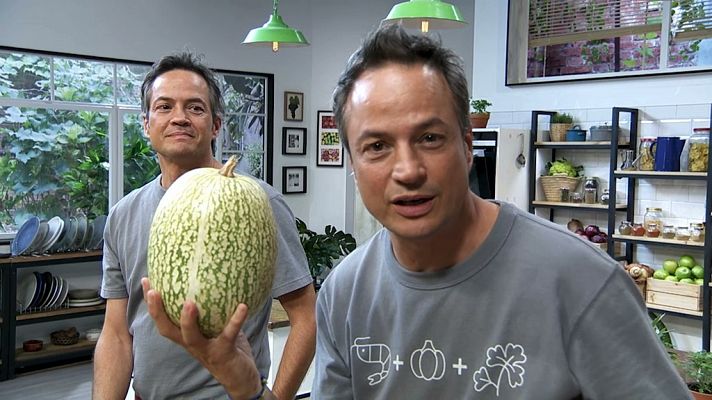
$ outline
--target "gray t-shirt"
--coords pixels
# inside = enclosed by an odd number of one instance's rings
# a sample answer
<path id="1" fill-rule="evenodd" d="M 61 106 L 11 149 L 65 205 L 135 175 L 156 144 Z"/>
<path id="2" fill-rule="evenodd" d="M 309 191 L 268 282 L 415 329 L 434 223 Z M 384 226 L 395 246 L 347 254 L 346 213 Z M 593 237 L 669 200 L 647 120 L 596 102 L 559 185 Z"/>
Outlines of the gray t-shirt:
<path id="1" fill-rule="evenodd" d="M 493 229 L 479 249 L 461 263 L 441 272 L 416 273 L 406 270 L 394 259 L 388 230 L 382 230 L 345 259 L 331 273 L 320 290 L 317 303 L 317 352 L 312 399 L 485 399 L 550 400 L 582 398 L 591 399 L 688 399 L 689 393 L 653 331 L 639 292 L 620 266 L 607 255 L 554 224 L 521 211 L 509 204 L 500 203 L 500 213 Z"/>
<path id="2" fill-rule="evenodd" d="M 223 387 L 185 350 L 159 334 L 143 300 L 140 278 L 147 276 L 147 246 L 151 222 L 155 211 L 165 191 L 160 185 L 160 176 L 151 182 L 127 195 L 112 208 L 107 219 L 103 257 L 103 276 L 101 294 L 104 298 L 128 298 L 127 319 L 130 333 L 133 337 L 134 391 L 144 399 L 160 399 L 175 398 L 200 399 L 227 398 Z M 299 240 L 293 215 L 279 193 L 265 182 L 257 180 L 266 192 L 271 204 L 277 225 L 278 256 L 271 296 L 275 298 L 306 286 L 312 282 L 304 252 Z M 263 307 L 246 321 L 243 330 L 249 339 L 258 368 L 263 376 L 267 376 L 270 365 L 267 329 L 271 308 L 271 301 L 265 301 Z"/>

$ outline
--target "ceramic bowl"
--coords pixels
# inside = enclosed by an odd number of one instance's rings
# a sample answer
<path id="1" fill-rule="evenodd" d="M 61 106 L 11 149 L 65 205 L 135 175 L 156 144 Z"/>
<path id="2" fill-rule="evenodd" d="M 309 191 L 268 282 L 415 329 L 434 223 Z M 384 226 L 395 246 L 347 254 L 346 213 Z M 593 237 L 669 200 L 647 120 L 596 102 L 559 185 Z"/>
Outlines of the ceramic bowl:
<path id="1" fill-rule="evenodd" d="M 36 352 L 42 350 L 43 346 L 43 341 L 41 340 L 27 340 L 23 342 L 23 351 L 28 352 Z"/>

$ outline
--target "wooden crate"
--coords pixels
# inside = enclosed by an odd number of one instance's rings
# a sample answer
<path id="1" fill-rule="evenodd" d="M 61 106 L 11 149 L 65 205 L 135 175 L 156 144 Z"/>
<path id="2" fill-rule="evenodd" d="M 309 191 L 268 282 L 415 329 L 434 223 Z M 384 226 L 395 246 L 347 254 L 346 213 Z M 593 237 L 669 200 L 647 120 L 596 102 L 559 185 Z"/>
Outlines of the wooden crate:
<path id="1" fill-rule="evenodd" d="M 683 310 L 698 311 L 702 311 L 702 286 L 693 284 L 673 282 L 651 278 L 648 277 L 646 291 L 646 302 L 653 306 L 658 305 L 677 308 Z"/>

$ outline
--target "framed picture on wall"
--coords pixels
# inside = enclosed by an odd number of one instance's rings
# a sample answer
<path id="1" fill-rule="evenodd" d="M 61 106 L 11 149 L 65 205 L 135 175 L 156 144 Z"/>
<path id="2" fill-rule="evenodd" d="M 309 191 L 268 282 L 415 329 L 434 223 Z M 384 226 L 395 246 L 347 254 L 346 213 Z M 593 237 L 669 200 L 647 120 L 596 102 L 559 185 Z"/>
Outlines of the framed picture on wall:
<path id="1" fill-rule="evenodd" d="M 284 121 L 303 121 L 304 99 L 304 94 L 299 92 L 294 92 L 284 91 Z"/>
<path id="2" fill-rule="evenodd" d="M 306 166 L 286 166 L 282 168 L 282 190 L 283 194 L 289 194 L 306 193 L 307 187 L 307 183 Z"/>
<path id="3" fill-rule="evenodd" d="M 317 113 L 317 166 L 335 167 L 339 167 L 343 166 L 344 149 L 342 144 L 336 124 L 333 112 L 325 110 L 319 110 Z"/>
<path id="4" fill-rule="evenodd" d="M 282 144 L 282 155 L 306 155 L 306 142 L 307 138 L 306 134 L 307 130 L 306 128 L 292 127 L 283 127 Z"/>

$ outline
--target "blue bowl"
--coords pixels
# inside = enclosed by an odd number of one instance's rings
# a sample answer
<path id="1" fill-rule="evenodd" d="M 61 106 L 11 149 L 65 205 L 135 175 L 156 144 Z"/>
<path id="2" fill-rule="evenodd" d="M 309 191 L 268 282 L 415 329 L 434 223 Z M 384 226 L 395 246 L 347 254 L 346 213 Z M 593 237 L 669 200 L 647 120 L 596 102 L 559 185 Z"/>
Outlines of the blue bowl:
<path id="1" fill-rule="evenodd" d="M 586 137 L 586 130 L 578 129 L 570 129 L 566 131 L 566 141 L 574 142 L 577 141 L 585 141 Z"/>
<path id="2" fill-rule="evenodd" d="M 39 231 L 40 223 L 40 218 L 33 216 L 26 220 L 16 234 L 11 246 L 11 251 L 13 256 L 18 256 L 24 253 L 32 244 Z"/>

